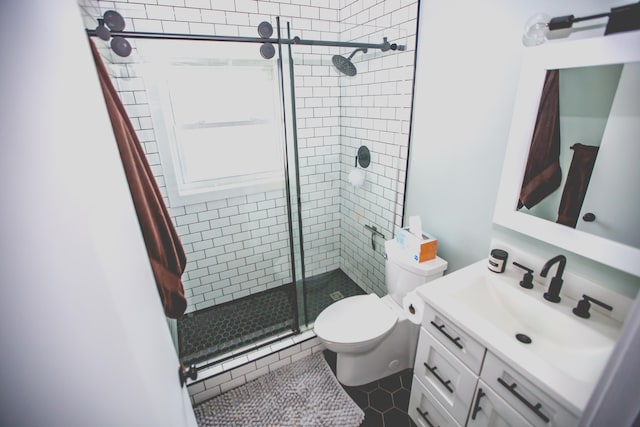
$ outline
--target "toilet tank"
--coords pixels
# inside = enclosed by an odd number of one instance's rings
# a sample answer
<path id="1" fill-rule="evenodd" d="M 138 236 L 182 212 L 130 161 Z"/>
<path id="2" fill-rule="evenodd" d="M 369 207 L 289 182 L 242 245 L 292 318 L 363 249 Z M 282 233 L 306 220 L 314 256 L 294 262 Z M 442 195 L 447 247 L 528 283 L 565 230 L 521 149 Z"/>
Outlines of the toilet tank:
<path id="1" fill-rule="evenodd" d="M 410 254 L 404 251 L 395 240 L 390 240 L 385 242 L 385 252 L 386 256 L 385 269 L 385 280 L 388 294 L 402 307 L 402 300 L 405 295 L 419 286 L 442 276 L 447 267 L 447 262 L 441 258 L 437 257 L 435 259 L 419 263 L 413 260 Z"/>

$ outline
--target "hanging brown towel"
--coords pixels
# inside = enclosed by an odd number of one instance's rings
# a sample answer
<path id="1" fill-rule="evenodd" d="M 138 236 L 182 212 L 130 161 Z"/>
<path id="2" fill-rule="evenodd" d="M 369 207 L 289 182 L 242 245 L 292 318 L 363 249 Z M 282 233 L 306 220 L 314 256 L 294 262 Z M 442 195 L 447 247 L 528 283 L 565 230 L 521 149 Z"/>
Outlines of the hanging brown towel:
<path id="1" fill-rule="evenodd" d="M 179 319 L 184 313 L 187 306 L 181 276 L 186 265 L 186 257 L 178 235 L 172 223 L 158 187 L 137 136 L 93 41 L 89 39 L 101 86 L 131 193 L 153 272 L 166 316 Z"/>
<path id="2" fill-rule="evenodd" d="M 577 143 L 570 148 L 574 151 L 571 164 L 567 175 L 567 179 L 564 187 L 558 213 L 558 218 L 556 222 L 562 224 L 575 228 L 576 226 L 596 159 L 599 147 L 595 146 L 590 146 Z"/>
<path id="3" fill-rule="evenodd" d="M 518 210 L 524 206 L 530 209 L 556 190 L 561 185 L 562 175 L 559 161 L 560 147 L 559 96 L 559 70 L 554 70 L 547 71 L 526 167 L 518 204 Z"/>

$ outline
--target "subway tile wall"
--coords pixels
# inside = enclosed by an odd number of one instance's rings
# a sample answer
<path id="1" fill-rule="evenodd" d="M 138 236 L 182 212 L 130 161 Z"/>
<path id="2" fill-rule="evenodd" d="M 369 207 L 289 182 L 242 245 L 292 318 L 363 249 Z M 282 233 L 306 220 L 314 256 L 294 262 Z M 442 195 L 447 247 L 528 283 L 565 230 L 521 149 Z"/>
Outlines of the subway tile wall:
<path id="1" fill-rule="evenodd" d="M 384 255 L 384 240 L 392 238 L 396 226 L 401 226 L 402 222 L 410 124 L 418 5 L 417 1 L 407 0 L 387 0 L 383 1 L 341 0 L 340 22 L 355 23 L 362 25 L 342 34 L 344 40 L 366 40 L 378 44 L 385 35 L 390 41 L 405 45 L 405 50 L 388 53 L 368 52 L 357 61 L 358 74 L 353 78 L 345 79 L 341 87 L 341 181 L 342 185 L 341 210 L 341 268 L 365 290 L 382 296 L 386 293 Z M 362 187 L 355 188 L 348 183 L 348 174 L 353 168 L 355 155 L 360 145 L 365 145 L 371 150 L 371 165 L 365 170 L 366 180 Z M 365 225 L 375 226 L 385 237 L 374 236 L 373 246 L 371 232 L 365 229 Z M 363 28 L 377 30 L 360 34 Z"/>
<path id="2" fill-rule="evenodd" d="M 376 238 L 376 250 L 372 250 L 370 233 L 364 228 L 365 224 L 374 225 L 388 238 L 392 237 L 394 225 L 401 225 L 410 113 L 417 6 L 417 0 L 301 0 L 279 1 L 229 0 L 147 0 L 113 1 L 79 0 L 84 14 L 93 15 L 94 22 L 106 10 L 115 9 L 124 16 L 128 30 L 244 36 L 256 36 L 256 26 L 265 19 L 275 25 L 275 16 L 281 16 L 282 23 L 291 22 L 292 34 L 306 39 L 355 40 L 380 43 L 383 35 L 408 47 L 402 52 L 370 52 L 353 57 L 359 72 L 355 78 L 343 77 L 332 67 L 331 56 L 337 53 L 348 55 L 352 50 L 317 46 L 293 46 L 294 56 L 301 195 L 301 207 L 306 275 L 312 276 L 340 267 L 366 291 L 384 294 L 383 239 Z M 183 242 L 189 260 L 183 280 L 191 311 L 237 298 L 291 281 L 285 193 L 271 192 L 191 205 L 170 207 L 170 212 Z M 166 197 L 164 175 L 160 161 L 143 79 L 136 72 L 133 53 L 130 58 L 121 59 L 105 48 L 108 66 L 147 155 L 162 192 Z M 366 171 L 368 180 L 363 187 L 355 189 L 348 184 L 347 175 L 353 167 L 355 153 L 360 145 L 367 145 L 372 152 L 372 164 Z"/>

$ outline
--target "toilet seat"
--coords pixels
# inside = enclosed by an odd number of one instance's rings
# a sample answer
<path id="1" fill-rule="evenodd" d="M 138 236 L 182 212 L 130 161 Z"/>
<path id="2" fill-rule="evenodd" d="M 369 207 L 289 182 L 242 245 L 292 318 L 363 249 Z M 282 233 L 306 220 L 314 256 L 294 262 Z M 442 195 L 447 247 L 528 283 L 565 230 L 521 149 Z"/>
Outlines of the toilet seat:
<path id="1" fill-rule="evenodd" d="M 368 342 L 383 337 L 393 329 L 399 317 L 375 294 L 349 297 L 334 303 L 322 311 L 315 321 L 314 330 L 317 336 L 324 340 L 339 344 L 352 344 Z"/>

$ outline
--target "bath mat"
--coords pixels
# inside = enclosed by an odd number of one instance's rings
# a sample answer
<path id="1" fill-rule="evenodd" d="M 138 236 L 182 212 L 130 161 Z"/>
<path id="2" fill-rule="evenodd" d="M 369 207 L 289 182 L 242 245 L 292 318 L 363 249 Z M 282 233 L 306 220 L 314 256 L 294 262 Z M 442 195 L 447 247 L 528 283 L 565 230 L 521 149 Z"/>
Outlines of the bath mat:
<path id="1" fill-rule="evenodd" d="M 267 374 L 193 407 L 199 427 L 230 426 L 359 426 L 364 419 L 364 413 L 342 388 L 321 353 L 316 353 Z"/>

